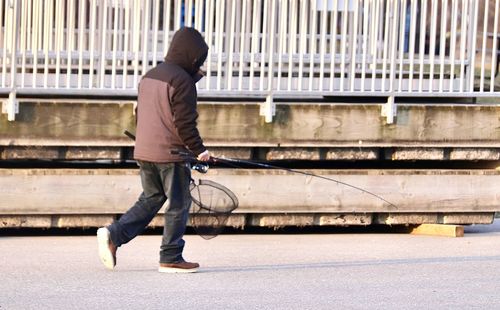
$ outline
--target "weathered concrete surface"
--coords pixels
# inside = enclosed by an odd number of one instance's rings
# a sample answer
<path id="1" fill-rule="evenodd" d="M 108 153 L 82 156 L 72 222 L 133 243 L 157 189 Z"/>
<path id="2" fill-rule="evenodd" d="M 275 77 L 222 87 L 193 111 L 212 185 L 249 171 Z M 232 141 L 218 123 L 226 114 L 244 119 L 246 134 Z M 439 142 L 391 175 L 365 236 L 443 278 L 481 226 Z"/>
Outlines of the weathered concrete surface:
<path id="1" fill-rule="evenodd" d="M 235 193 L 239 201 L 238 213 L 366 213 L 451 212 L 494 212 L 500 210 L 500 170 L 311 170 L 311 172 L 337 181 L 332 181 L 279 170 L 211 169 L 206 175 L 194 174 L 194 178 L 208 179 L 224 185 Z M 138 169 L 1 169 L 0 174 L 0 214 L 110 214 L 123 213 L 134 203 L 141 192 Z M 380 199 L 358 189 L 347 186 L 347 184 L 355 186 L 375 194 L 386 200 Z"/>
<path id="2" fill-rule="evenodd" d="M 295 104 L 279 103 L 276 107 L 276 115 L 272 123 L 266 123 L 260 115 L 258 103 L 245 102 L 231 103 L 201 102 L 199 108 L 199 125 L 200 131 L 208 146 L 220 146 L 321 147 L 424 146 L 447 146 L 500 147 L 500 105 L 415 105 L 399 104 L 395 124 L 388 125 L 380 114 L 381 106 L 377 104 L 317 104 L 313 103 Z M 134 129 L 133 101 L 112 101 L 108 102 L 90 101 L 63 102 L 54 100 L 50 101 L 21 102 L 20 111 L 14 122 L 8 122 L 5 115 L 0 115 L 0 145 L 91 146 L 132 146 L 133 142 L 123 135 L 123 129 Z"/>
<path id="3" fill-rule="evenodd" d="M 383 213 L 316 213 L 233 213 L 226 219 L 225 226 L 243 230 L 247 228 L 258 227 L 274 228 L 289 227 L 348 226 L 367 226 L 373 224 L 396 225 L 432 224 L 458 224 L 462 225 L 475 224 L 492 224 L 495 214 L 492 212 L 437 213 L 393 213 L 389 214 Z M 19 214 L 13 215 L 0 214 L 0 229 L 5 228 L 79 228 L 100 227 L 108 225 L 118 218 L 120 214 L 102 214 L 98 215 L 76 214 L 71 215 L 61 214 L 37 214 L 23 215 Z M 160 211 L 150 223 L 149 227 L 164 227 L 164 214 Z M 191 226 L 191 221 L 188 221 L 188 226 Z"/>
<path id="4" fill-rule="evenodd" d="M 433 237 L 383 232 L 341 230 L 336 233 L 308 234 L 224 235 L 207 242 L 197 236 L 186 236 L 185 258 L 202 264 L 198 274 L 161 274 L 157 272 L 158 253 L 161 240 L 160 235 L 140 236 L 118 250 L 118 265 L 114 271 L 105 270 L 98 260 L 95 236 L 51 236 L 0 237 L 0 309 L 7 309 L 225 309 L 459 309 L 500 309 L 500 269 L 500 222 L 491 225 L 466 227 L 464 238 Z"/>

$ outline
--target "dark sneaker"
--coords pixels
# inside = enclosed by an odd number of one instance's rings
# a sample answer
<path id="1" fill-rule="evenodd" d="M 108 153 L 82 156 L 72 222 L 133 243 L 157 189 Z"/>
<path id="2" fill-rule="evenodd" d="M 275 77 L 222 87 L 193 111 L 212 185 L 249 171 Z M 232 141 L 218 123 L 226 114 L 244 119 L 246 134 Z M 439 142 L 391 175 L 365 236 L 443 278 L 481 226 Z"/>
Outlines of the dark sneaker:
<path id="1" fill-rule="evenodd" d="M 199 265 L 198 263 L 186 262 L 182 262 L 178 263 L 160 263 L 159 270 L 157 271 L 164 273 L 193 273 L 198 271 Z"/>
<path id="2" fill-rule="evenodd" d="M 104 227 L 97 230 L 97 236 L 99 256 L 101 261 L 107 269 L 111 270 L 115 267 L 116 263 L 116 255 L 117 247 L 113 243 L 110 238 L 110 231 Z"/>

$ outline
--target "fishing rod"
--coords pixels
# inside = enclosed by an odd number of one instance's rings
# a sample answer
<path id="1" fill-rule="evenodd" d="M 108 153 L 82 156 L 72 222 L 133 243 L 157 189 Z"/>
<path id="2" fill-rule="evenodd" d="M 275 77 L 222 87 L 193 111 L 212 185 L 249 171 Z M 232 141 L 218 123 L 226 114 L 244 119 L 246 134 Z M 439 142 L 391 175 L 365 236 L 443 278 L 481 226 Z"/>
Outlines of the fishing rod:
<path id="1" fill-rule="evenodd" d="M 184 153 L 188 155 L 189 155 L 190 162 L 192 163 L 191 168 L 192 169 L 204 174 L 208 172 L 209 167 L 207 163 L 205 163 L 198 161 L 192 154 Z M 136 140 L 136 136 L 128 130 L 124 130 L 124 134 L 132 140 L 134 141 Z M 179 153 L 174 153 L 177 151 L 171 151 L 171 154 L 181 154 Z M 185 156 L 183 155 L 181 155 L 181 156 Z"/>
<path id="2" fill-rule="evenodd" d="M 360 187 L 341 181 L 332 178 L 319 175 L 310 172 L 277 166 L 265 163 L 262 163 L 248 160 L 229 158 L 224 158 L 211 156 L 211 159 L 214 163 L 219 162 L 238 168 L 242 165 L 248 165 L 256 167 L 260 167 L 270 169 L 283 170 L 289 172 L 313 177 L 337 183 L 338 184 L 352 188 L 376 198 L 386 203 L 391 207 L 398 209 L 398 207 L 393 203 L 387 200 L 381 196 Z M 208 172 L 209 167 L 208 163 L 198 161 L 192 153 L 176 150 L 172 150 L 170 153 L 174 155 L 179 155 L 195 163 L 192 168 L 200 173 L 204 173 Z M 125 129 L 125 134 L 132 139 L 135 140 L 135 136 Z"/>

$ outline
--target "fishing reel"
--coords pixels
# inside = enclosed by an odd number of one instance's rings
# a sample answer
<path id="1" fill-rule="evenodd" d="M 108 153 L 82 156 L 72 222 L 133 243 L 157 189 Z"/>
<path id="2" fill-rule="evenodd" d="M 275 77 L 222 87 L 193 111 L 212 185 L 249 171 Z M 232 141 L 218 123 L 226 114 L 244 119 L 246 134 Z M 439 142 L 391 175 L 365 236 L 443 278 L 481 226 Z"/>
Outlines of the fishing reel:
<path id="1" fill-rule="evenodd" d="M 190 167 L 194 170 L 198 172 L 203 174 L 207 173 L 209 169 L 209 165 L 206 163 L 202 162 L 198 162 L 193 165 Z"/>

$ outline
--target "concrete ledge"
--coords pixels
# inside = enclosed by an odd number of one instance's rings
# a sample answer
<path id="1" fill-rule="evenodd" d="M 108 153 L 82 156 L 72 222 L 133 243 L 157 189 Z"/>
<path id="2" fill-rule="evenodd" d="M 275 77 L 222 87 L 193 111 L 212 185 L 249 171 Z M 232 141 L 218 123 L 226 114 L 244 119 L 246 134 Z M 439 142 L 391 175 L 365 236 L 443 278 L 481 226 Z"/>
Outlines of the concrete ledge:
<path id="1" fill-rule="evenodd" d="M 407 213 L 429 213 L 494 212 L 500 210 L 500 197 L 497 192 L 500 182 L 500 171 L 494 170 L 310 170 L 307 171 L 332 180 L 327 180 L 293 173 L 281 170 L 245 169 L 212 169 L 206 174 L 193 173 L 193 177 L 210 180 L 222 184 L 234 192 L 240 201 L 237 213 L 387 213 L 390 217 L 383 222 L 391 223 L 391 217 L 402 216 Z M 125 212 L 136 200 L 142 191 L 137 169 L 0 169 L 0 214 L 18 215 L 41 214 L 118 214 Z M 385 201 L 360 190 L 368 191 L 386 200 Z M 355 186 L 359 189 L 347 186 Z"/>
<path id="2" fill-rule="evenodd" d="M 373 224 L 396 225 L 449 224 L 441 219 L 452 216 L 463 225 L 476 224 L 492 224 L 494 217 L 493 213 L 435 214 L 406 214 L 394 220 L 385 222 L 380 219 L 385 218 L 383 214 L 370 213 L 360 214 L 338 213 L 318 213 L 270 214 L 249 213 L 245 214 L 231 214 L 227 221 L 225 226 L 240 229 L 247 227 L 262 227 L 277 228 L 293 226 L 298 227 L 327 226 L 368 226 Z M 78 228 L 101 227 L 111 223 L 120 215 L 98 214 L 89 215 L 85 214 L 61 215 L 0 215 L 0 229 L 5 228 Z M 148 227 L 163 227 L 164 221 L 164 214 L 157 214 Z"/>
<path id="3" fill-rule="evenodd" d="M 440 147 L 500 147 L 500 133 L 497 129 L 500 125 L 499 117 L 500 105 L 454 105 L 398 104 L 396 123 L 388 125 L 381 115 L 381 104 L 342 104 L 291 103 L 281 102 L 276 105 L 276 114 L 272 123 L 265 123 L 259 113 L 260 107 L 258 102 L 201 102 L 199 108 L 199 129 L 207 145 L 211 147 L 360 147 L 407 147 L 411 146 Z M 15 122 L 8 122 L 6 116 L 0 115 L 0 145 L 9 146 L 100 146 L 104 147 L 119 146 L 133 146 L 133 142 L 123 135 L 123 129 L 134 129 L 133 101 L 104 101 L 72 102 L 68 100 L 38 101 L 23 101 Z M 458 153 L 456 158 L 463 158 L 469 156 Z M 496 155 L 481 154 L 489 158 Z"/>

